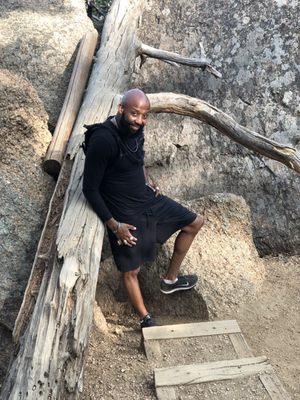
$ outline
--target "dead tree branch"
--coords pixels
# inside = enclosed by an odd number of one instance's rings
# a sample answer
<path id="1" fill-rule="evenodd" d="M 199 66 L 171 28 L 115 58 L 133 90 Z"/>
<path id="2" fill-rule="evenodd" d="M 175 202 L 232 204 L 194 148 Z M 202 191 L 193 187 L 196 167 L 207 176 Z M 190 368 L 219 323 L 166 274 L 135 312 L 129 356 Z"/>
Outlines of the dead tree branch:
<path id="1" fill-rule="evenodd" d="M 292 147 L 278 143 L 259 134 L 249 129 L 238 124 L 232 117 L 213 106 L 199 99 L 180 94 L 172 93 L 157 93 L 148 95 L 151 103 L 151 111 L 159 113 L 174 113 L 192 117 L 200 120 L 208 124 L 238 143 L 251 150 L 262 155 L 280 162 L 297 172 L 300 173 L 300 154 Z"/>
<path id="2" fill-rule="evenodd" d="M 153 58 L 159 59 L 166 62 L 170 62 L 189 66 L 199 68 L 206 69 L 212 74 L 218 78 L 222 78 L 222 74 L 214 68 L 204 56 L 202 58 L 198 59 L 189 58 L 181 56 L 179 54 L 155 48 L 142 43 L 139 44 L 137 51 L 139 55 L 144 55 Z M 203 45 L 201 48 L 203 54 Z"/>

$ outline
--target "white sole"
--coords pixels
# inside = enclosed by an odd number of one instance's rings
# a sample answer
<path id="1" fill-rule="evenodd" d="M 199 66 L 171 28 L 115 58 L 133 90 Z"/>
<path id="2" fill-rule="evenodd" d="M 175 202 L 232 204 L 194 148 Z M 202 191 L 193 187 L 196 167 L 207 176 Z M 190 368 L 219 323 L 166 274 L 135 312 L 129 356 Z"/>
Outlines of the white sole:
<path id="1" fill-rule="evenodd" d="M 165 294 L 169 294 L 173 293 L 177 291 L 189 290 L 196 286 L 197 283 L 196 283 L 192 286 L 188 287 L 176 288 L 169 291 L 165 291 L 161 289 L 160 290 L 161 292 Z"/>

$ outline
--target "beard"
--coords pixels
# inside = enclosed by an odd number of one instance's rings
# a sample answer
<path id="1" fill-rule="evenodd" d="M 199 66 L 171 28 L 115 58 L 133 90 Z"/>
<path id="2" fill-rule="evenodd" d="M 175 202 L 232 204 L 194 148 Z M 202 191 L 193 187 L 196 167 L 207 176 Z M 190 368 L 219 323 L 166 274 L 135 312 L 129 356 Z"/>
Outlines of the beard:
<path id="1" fill-rule="evenodd" d="M 129 137 L 141 134 L 143 133 L 143 126 L 140 126 L 139 129 L 135 130 L 131 128 L 138 126 L 137 125 L 128 121 L 127 120 L 125 116 L 124 111 L 122 114 L 118 114 L 117 116 L 117 120 L 122 136 L 127 137 Z"/>

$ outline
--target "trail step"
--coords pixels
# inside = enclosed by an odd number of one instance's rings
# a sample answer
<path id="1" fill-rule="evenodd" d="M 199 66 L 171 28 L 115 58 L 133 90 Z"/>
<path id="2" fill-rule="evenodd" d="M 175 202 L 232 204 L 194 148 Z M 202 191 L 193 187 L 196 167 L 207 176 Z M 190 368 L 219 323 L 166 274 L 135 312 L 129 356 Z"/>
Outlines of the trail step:
<path id="1" fill-rule="evenodd" d="M 229 381 L 235 381 L 236 387 L 240 386 L 243 391 L 243 379 L 250 377 L 255 377 L 251 382 L 253 393 L 262 393 L 262 399 L 277 400 L 292 400 L 282 385 L 269 361 L 266 357 L 254 357 L 252 352 L 246 341 L 236 320 L 225 320 L 217 321 L 160 326 L 142 329 L 144 346 L 147 358 L 153 365 L 158 364 L 161 368 L 154 368 L 154 374 L 157 399 L 162 400 L 178 400 L 182 398 L 201 399 L 202 395 L 197 396 L 196 391 L 190 398 L 187 394 L 183 397 L 178 394 L 178 390 L 185 390 L 187 386 L 206 384 L 213 385 L 217 383 L 218 387 L 211 390 L 221 390 L 217 396 L 218 400 L 222 400 L 222 393 L 224 393 L 224 400 L 229 398 L 225 390 L 230 390 L 225 383 Z M 211 361 L 203 363 L 189 363 L 187 358 L 187 363 L 183 365 L 177 365 L 177 360 L 172 361 L 175 365 L 161 367 L 164 362 L 164 356 L 161 349 L 161 344 L 166 342 L 172 347 L 180 348 L 184 352 L 187 337 L 202 340 L 206 337 L 210 336 L 215 338 L 220 335 L 225 335 L 230 338 L 228 342 L 234 350 L 237 358 L 229 360 Z M 184 340 L 181 344 L 180 339 Z"/>

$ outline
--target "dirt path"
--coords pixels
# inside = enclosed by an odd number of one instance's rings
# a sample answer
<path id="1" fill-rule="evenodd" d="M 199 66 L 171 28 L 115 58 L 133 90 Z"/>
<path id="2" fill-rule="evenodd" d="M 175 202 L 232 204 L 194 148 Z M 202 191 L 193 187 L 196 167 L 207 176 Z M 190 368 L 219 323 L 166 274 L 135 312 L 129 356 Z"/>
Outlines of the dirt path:
<path id="1" fill-rule="evenodd" d="M 300 282 L 300 256 L 288 257 L 281 257 L 277 258 L 266 258 L 265 261 L 267 269 L 267 278 L 264 284 L 262 291 L 256 300 L 246 306 L 242 307 L 237 316 L 240 325 L 245 335 L 247 341 L 257 356 L 262 354 L 267 356 L 276 370 L 278 375 L 290 394 L 293 395 L 295 400 L 300 400 Z"/>
<path id="2" fill-rule="evenodd" d="M 236 316 L 230 316 L 238 320 L 247 340 L 255 355 L 267 355 L 282 381 L 294 400 L 300 400 L 300 311 L 299 307 L 300 281 L 300 257 L 278 258 L 266 258 L 265 261 L 268 273 L 263 289 L 255 301 L 241 307 Z M 109 334 L 104 335 L 93 329 L 85 375 L 85 389 L 82 398 L 86 399 L 109 400 L 113 399 L 124 400 L 130 400 L 134 399 L 145 400 L 155 399 L 153 376 L 151 367 L 145 357 L 141 343 L 141 337 L 134 315 L 122 315 L 111 314 L 106 316 L 109 327 Z M 249 400 L 249 396 L 244 398 Z"/>

